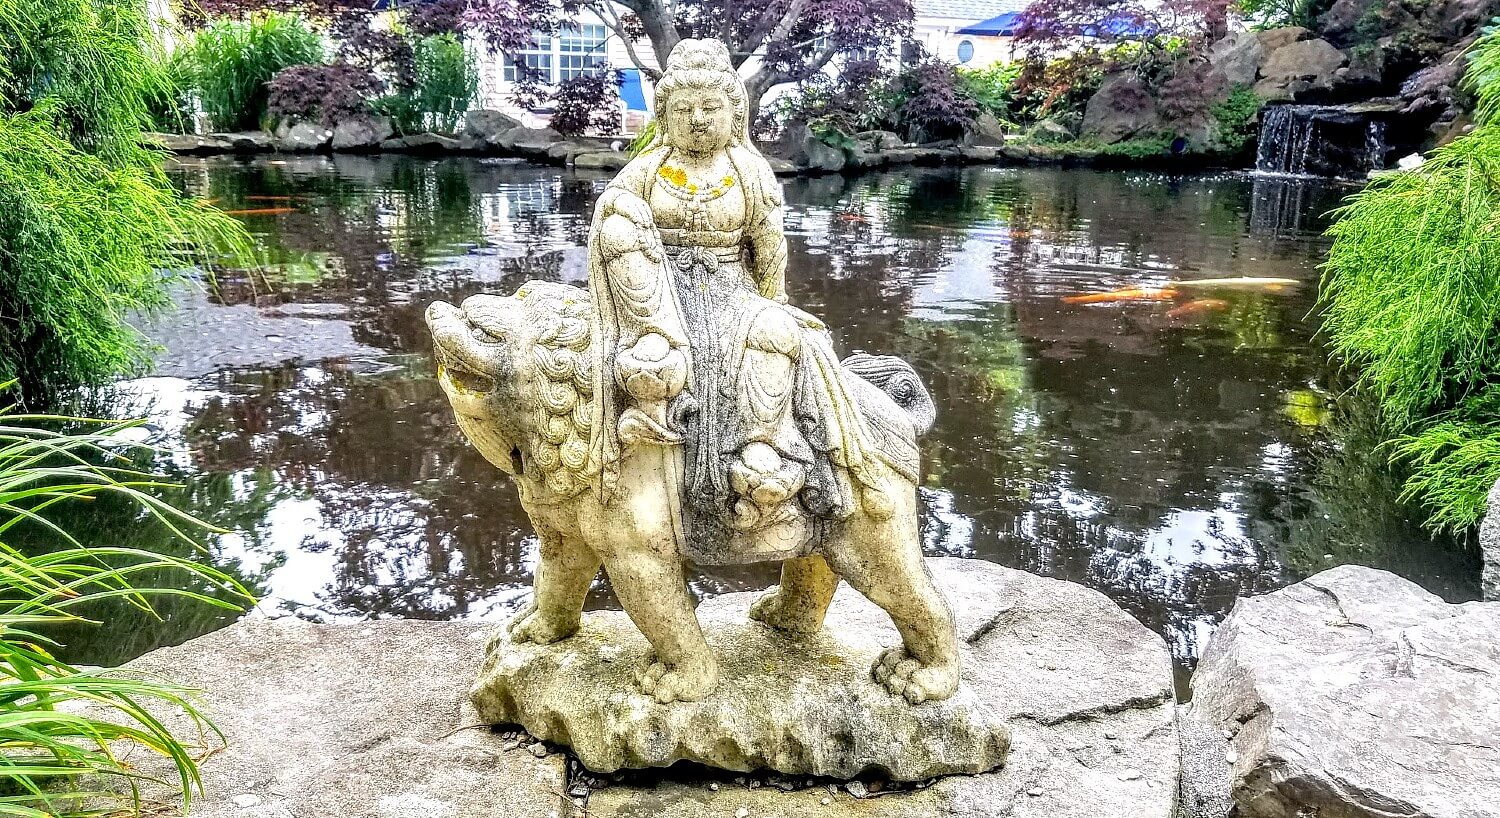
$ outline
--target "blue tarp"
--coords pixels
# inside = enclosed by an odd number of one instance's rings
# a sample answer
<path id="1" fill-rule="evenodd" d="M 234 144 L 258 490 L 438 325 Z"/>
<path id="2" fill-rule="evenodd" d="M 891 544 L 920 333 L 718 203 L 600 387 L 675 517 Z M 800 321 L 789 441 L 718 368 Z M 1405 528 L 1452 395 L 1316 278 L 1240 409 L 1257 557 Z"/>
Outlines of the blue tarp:
<path id="1" fill-rule="evenodd" d="M 1077 32 L 1079 36 L 1113 39 L 1142 38 L 1152 36 L 1156 33 L 1155 27 L 1129 16 L 1117 15 L 1095 24 L 1084 26 Z M 959 30 L 957 34 L 963 35 L 1009 37 L 1016 35 L 1021 12 L 1008 12 Z"/>
<path id="2" fill-rule="evenodd" d="M 1020 12 L 1008 12 L 989 19 L 961 29 L 957 33 L 962 35 L 985 36 L 1013 36 L 1015 32 L 1015 24 L 1020 16 Z"/>
<path id="3" fill-rule="evenodd" d="M 620 91 L 621 100 L 626 104 L 627 110 L 636 111 L 648 111 L 642 83 L 641 72 L 635 69 L 628 69 L 621 72 L 623 76 L 623 80 Z"/>

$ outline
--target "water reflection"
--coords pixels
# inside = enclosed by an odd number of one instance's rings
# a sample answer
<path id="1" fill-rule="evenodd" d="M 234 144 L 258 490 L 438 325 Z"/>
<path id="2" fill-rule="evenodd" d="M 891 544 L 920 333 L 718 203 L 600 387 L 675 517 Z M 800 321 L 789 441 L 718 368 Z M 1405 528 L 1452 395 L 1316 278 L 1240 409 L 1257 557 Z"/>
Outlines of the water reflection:
<path id="1" fill-rule="evenodd" d="M 940 406 L 940 419 L 927 442 L 922 529 L 927 553 L 986 559 L 1098 587 L 1166 637 L 1184 668 L 1237 596 L 1270 589 L 1342 560 L 1384 564 L 1457 599 L 1474 595 L 1477 571 L 1463 553 L 1415 534 L 1378 470 L 1345 463 L 1363 445 L 1329 432 L 1332 386 L 1310 321 L 1323 215 L 1342 192 L 1299 181 L 1299 192 L 1269 192 L 1267 180 L 1064 170 L 974 168 L 788 181 L 791 297 L 835 327 L 839 348 L 901 354 L 919 368 Z M 148 413 L 160 439 L 177 450 L 162 463 L 206 501 L 193 505 L 231 529 L 212 549 L 262 590 L 265 611 L 332 620 L 373 616 L 499 618 L 514 607 L 529 582 L 535 545 L 514 491 L 461 440 L 431 374 L 422 310 L 428 301 L 514 287 L 529 278 L 580 281 L 589 212 L 607 177 L 506 163 L 340 157 L 246 162 L 188 161 L 174 171 L 185 187 L 229 210 L 282 202 L 292 212 L 247 218 L 265 250 L 264 270 L 221 273 L 197 330 L 176 328 L 198 343 L 248 357 L 229 369 L 122 383 L 111 394 L 117 414 Z M 327 361 L 305 351 L 272 360 L 213 312 L 249 306 L 261 314 L 346 323 L 369 352 Z M 1069 305 L 1064 296 L 1233 276 L 1291 278 L 1306 286 L 1182 289 L 1177 299 Z M 220 623 L 184 619 L 121 648 L 105 635 L 73 647 L 80 654 L 133 651 L 186 638 Z M 706 570 L 693 579 L 698 594 L 769 585 L 773 568 Z M 614 605 L 606 582 L 599 583 L 589 605 Z M 118 532 L 125 522 L 101 516 L 87 525 Z M 1267 196 L 1284 209 L 1262 217 Z"/>

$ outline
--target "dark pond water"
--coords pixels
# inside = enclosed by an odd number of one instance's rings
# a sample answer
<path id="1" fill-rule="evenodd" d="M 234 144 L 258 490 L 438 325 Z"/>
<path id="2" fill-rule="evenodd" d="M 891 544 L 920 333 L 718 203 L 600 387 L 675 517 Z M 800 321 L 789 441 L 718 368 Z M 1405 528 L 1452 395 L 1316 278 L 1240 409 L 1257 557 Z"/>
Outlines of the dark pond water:
<path id="1" fill-rule="evenodd" d="M 842 350 L 901 354 L 925 376 L 942 414 L 925 447 L 922 522 L 927 553 L 985 559 L 1099 588 L 1167 639 L 1182 669 L 1187 667 L 1237 596 L 1268 591 L 1337 562 L 1385 566 L 1455 600 L 1476 595 L 1478 567 L 1460 546 L 1427 538 L 1393 500 L 1393 491 L 1318 345 L 1312 308 L 1326 212 L 1350 189 L 1305 182 L 1051 169 L 969 168 L 788 181 L 791 297 L 830 323 Z M 213 289 L 183 293 L 184 309 L 147 328 L 166 345 L 159 376 L 122 383 L 98 397 L 111 413 L 149 415 L 151 436 L 170 449 L 155 463 L 186 485 L 181 502 L 232 531 L 212 539 L 212 555 L 263 594 L 262 612 L 331 620 L 385 617 L 500 619 L 527 593 L 536 545 L 512 488 L 461 440 L 434 379 L 422 314 L 428 301 L 512 289 L 530 278 L 580 282 L 588 213 L 608 177 L 479 160 L 313 159 L 185 162 L 172 171 L 189 190 L 243 216 L 262 243 L 267 264 L 257 272 L 220 271 Z M 137 617 L 72 637 L 79 660 L 112 662 L 222 625 L 215 614 L 173 605 L 164 623 Z M 1229 288 L 1180 285 L 1175 300 L 1079 304 L 1064 299 L 1086 293 L 1232 276 L 1292 278 L 1301 286 Z M 162 548 L 163 532 L 105 505 L 74 519 L 87 533 Z M 773 567 L 702 571 L 692 581 L 702 596 L 770 585 Z M 603 580 L 589 604 L 615 605 Z"/>

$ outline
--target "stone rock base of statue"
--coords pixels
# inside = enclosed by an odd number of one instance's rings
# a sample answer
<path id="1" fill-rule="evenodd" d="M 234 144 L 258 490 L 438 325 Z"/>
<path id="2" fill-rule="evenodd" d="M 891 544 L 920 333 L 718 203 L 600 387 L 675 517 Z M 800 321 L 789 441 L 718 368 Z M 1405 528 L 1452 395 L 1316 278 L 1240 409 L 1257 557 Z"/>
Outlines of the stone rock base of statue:
<path id="1" fill-rule="evenodd" d="M 482 720 L 496 724 L 518 724 L 540 739 L 568 746 L 588 769 L 605 774 L 623 768 L 664 767 L 683 760 L 735 771 L 765 770 L 848 779 L 871 770 L 897 781 L 917 781 L 950 774 L 987 772 L 1002 765 L 1010 741 L 1001 710 L 975 696 L 971 679 L 951 699 L 912 706 L 874 681 L 869 670 L 894 634 L 875 621 L 882 613 L 834 603 L 839 615 L 820 633 L 795 636 L 746 619 L 745 608 L 711 603 L 700 607 L 699 617 L 719 663 L 720 686 L 704 700 L 663 705 L 636 690 L 634 680 L 650 662 L 648 644 L 624 613 L 586 613 L 580 633 L 552 645 L 514 644 L 504 632 L 491 642 L 472 699 Z"/>
<path id="2" fill-rule="evenodd" d="M 798 641 L 746 619 L 755 592 L 707 599 L 697 610 L 721 663 L 721 688 L 703 702 L 662 706 L 634 691 L 630 679 L 644 661 L 645 643 L 621 614 L 591 614 L 579 636 L 545 648 L 497 641 L 476 685 L 474 700 L 484 721 L 519 723 L 539 737 L 565 745 L 596 770 L 665 765 L 685 759 L 733 769 L 771 768 L 846 778 L 863 771 L 879 778 L 910 780 L 995 767 L 1010 733 L 1011 752 L 998 772 L 940 779 L 934 786 L 888 802 L 896 815 L 1171 815 L 1177 778 L 1177 746 L 1169 656 L 1163 641 L 1096 591 L 975 560 L 929 560 L 937 584 L 952 603 L 963 648 L 963 686 L 954 700 L 913 707 L 892 697 L 869 678 L 869 668 L 882 646 L 896 644 L 897 634 L 885 615 L 862 597 L 843 587 L 830 609 L 823 634 Z M 676 785 L 664 783 L 647 791 L 613 787 L 595 794 L 602 814 L 698 815 L 707 792 L 684 786 L 677 807 Z M 818 798 L 775 792 L 753 799 L 780 816 L 805 799 L 813 814 L 822 814 Z M 712 797 L 734 815 L 731 793 Z"/>

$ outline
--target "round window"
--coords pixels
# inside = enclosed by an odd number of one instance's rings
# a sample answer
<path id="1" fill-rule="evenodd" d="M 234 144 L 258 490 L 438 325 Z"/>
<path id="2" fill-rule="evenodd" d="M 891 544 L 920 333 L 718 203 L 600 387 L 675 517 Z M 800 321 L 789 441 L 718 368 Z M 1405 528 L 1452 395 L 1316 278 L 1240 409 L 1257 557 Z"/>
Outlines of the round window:
<path id="1" fill-rule="evenodd" d="M 959 62 L 964 63 L 970 62 L 974 56 L 974 46 L 972 41 L 965 39 L 958 44 L 957 55 Z"/>

